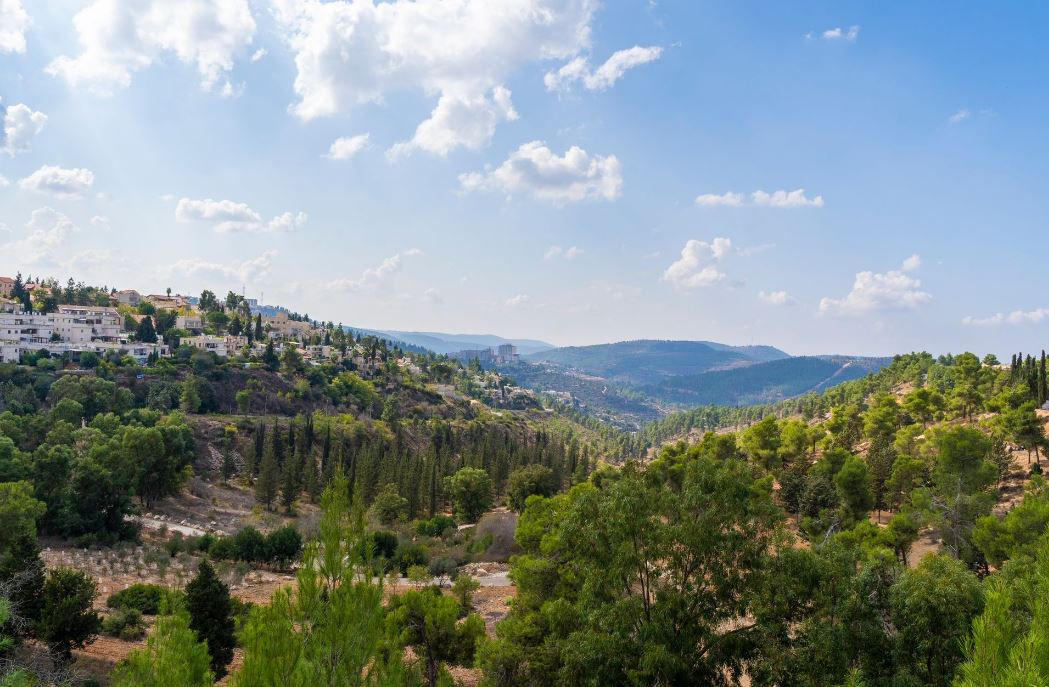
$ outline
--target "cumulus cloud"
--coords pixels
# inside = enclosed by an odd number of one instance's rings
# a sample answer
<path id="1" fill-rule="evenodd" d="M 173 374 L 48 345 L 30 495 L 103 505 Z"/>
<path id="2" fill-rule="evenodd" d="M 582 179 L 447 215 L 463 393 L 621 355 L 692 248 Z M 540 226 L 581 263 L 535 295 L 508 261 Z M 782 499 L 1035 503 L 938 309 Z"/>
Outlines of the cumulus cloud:
<path id="1" fill-rule="evenodd" d="M 0 176 L 0 188 L 4 188 L 10 185 L 10 184 L 9 180 L 5 177 L 1 175 Z"/>
<path id="2" fill-rule="evenodd" d="M 66 241 L 78 228 L 66 215 L 49 207 L 42 207 L 32 212 L 30 220 L 25 226 L 26 233 L 21 237 L 0 245 L 0 253 L 20 264 L 58 264 L 58 256 Z"/>
<path id="3" fill-rule="evenodd" d="M 529 296 L 525 294 L 518 294 L 507 299 L 504 303 L 504 307 L 515 308 L 522 307 L 528 305 L 531 300 Z"/>
<path id="4" fill-rule="evenodd" d="M 82 168 L 68 169 L 50 165 L 44 165 L 30 175 L 19 181 L 19 187 L 23 190 L 28 190 L 51 195 L 62 198 L 80 198 L 89 192 L 94 182 L 94 174 L 90 170 Z"/>
<path id="5" fill-rule="evenodd" d="M 96 215 L 90 218 L 90 224 L 98 229 L 107 230 L 111 229 L 110 221 L 108 217 L 101 215 Z"/>
<path id="6" fill-rule="evenodd" d="M 430 118 L 419 124 L 412 139 L 394 144 L 387 153 L 391 159 L 397 159 L 416 150 L 420 150 L 441 156 L 445 156 L 454 149 L 460 147 L 476 150 L 488 143 L 494 135 L 496 127 L 500 122 L 517 120 L 518 116 L 512 105 L 510 91 L 502 86 L 496 86 L 490 95 L 482 94 L 474 95 L 467 93 L 460 94 L 446 93 L 442 94 Z"/>
<path id="7" fill-rule="evenodd" d="M 308 219 L 305 212 L 294 213 L 286 212 L 276 216 L 267 222 L 263 220 L 262 216 L 246 204 L 227 200 L 181 198 L 176 206 L 175 213 L 176 222 L 185 223 L 197 221 L 213 223 L 216 231 L 222 233 L 243 231 L 256 232 L 272 232 L 291 231 L 303 227 Z"/>
<path id="8" fill-rule="evenodd" d="M 906 272 L 913 271 L 921 267 L 922 262 L 920 256 L 917 254 L 912 254 L 903 261 L 902 266 L 902 270 Z"/>
<path id="9" fill-rule="evenodd" d="M 841 299 L 822 298 L 818 307 L 821 313 L 852 315 L 885 310 L 913 310 L 933 300 L 931 294 L 921 290 L 921 282 L 905 272 L 915 270 L 920 263 L 920 259 L 916 254 L 905 260 L 901 270 L 891 270 L 885 273 L 875 273 L 871 271 L 857 272 L 851 292 Z"/>
<path id="10" fill-rule="evenodd" d="M 369 134 L 365 133 L 349 137 L 338 137 L 331 145 L 328 152 L 324 157 L 333 160 L 345 160 L 351 158 L 367 147 L 369 140 Z"/>
<path id="11" fill-rule="evenodd" d="M 24 53 L 26 48 L 25 32 L 30 24 L 29 16 L 22 5 L 21 0 L 0 0 L 0 52 L 17 53 Z"/>
<path id="12" fill-rule="evenodd" d="M 952 124 L 958 124 L 967 120 L 971 117 L 971 112 L 966 108 L 962 108 L 957 111 L 948 117 L 948 122 Z"/>
<path id="13" fill-rule="evenodd" d="M 723 194 L 712 194 L 710 193 L 698 195 L 695 200 L 696 205 L 707 207 L 722 206 L 739 207 L 743 205 L 744 198 L 742 193 L 727 192 Z"/>
<path id="14" fill-rule="evenodd" d="M 1039 324 L 1049 318 L 1049 309 L 1043 308 L 1038 308 L 1030 311 L 1016 310 L 1009 313 L 999 313 L 986 317 L 965 316 L 962 320 L 963 325 L 976 326 Z"/>
<path id="15" fill-rule="evenodd" d="M 810 198 L 805 195 L 805 190 L 800 188 L 792 191 L 778 190 L 771 193 L 761 190 L 755 191 L 749 194 L 750 205 L 779 208 L 822 207 L 824 203 L 822 196 L 817 196 Z M 725 206 L 730 207 L 742 207 L 747 204 L 744 194 L 730 191 L 721 194 L 707 193 L 699 195 L 695 198 L 695 202 L 698 206 L 707 207 Z"/>
<path id="16" fill-rule="evenodd" d="M 785 290 L 773 291 L 767 292 L 763 290 L 757 293 L 758 299 L 766 304 L 778 306 L 791 304 L 795 301 Z"/>
<path id="17" fill-rule="evenodd" d="M 29 151 L 30 142 L 33 137 L 40 133 L 48 119 L 44 113 L 33 110 L 24 104 L 19 103 L 6 108 L 3 119 L 3 143 L 2 150 L 12 156 L 18 153 Z"/>
<path id="18" fill-rule="evenodd" d="M 544 255 L 544 259 L 549 260 L 556 258 L 563 258 L 567 260 L 571 260 L 583 254 L 584 250 L 575 246 L 564 249 L 558 245 L 551 245 Z"/>
<path id="19" fill-rule="evenodd" d="M 666 268 L 662 279 L 679 287 L 688 289 L 709 286 L 723 281 L 727 278 L 725 273 L 719 269 L 718 265 L 732 250 L 731 239 L 718 237 L 709 243 L 693 239 L 686 242 L 679 259 Z"/>
<path id="20" fill-rule="evenodd" d="M 812 198 L 805 197 L 805 189 L 800 188 L 793 191 L 778 190 L 770 194 L 762 190 L 755 191 L 750 195 L 753 205 L 781 208 L 812 207 L 823 207 L 824 203 L 822 196 L 818 195 Z"/>
<path id="21" fill-rule="evenodd" d="M 421 255 L 423 251 L 413 248 L 386 258 L 378 266 L 365 269 L 358 278 L 342 277 L 329 282 L 328 288 L 341 291 L 360 291 L 374 288 L 402 269 L 404 258 Z"/>
<path id="22" fill-rule="evenodd" d="M 267 55 L 267 51 L 263 48 L 259 48 L 254 52 L 250 58 L 251 62 L 257 62 L 262 59 Z"/>
<path id="23" fill-rule="evenodd" d="M 860 29 L 859 25 L 854 25 L 845 29 L 838 27 L 825 30 L 822 34 L 823 39 L 831 41 L 844 40 L 850 42 L 855 42 L 858 37 Z"/>
<path id="24" fill-rule="evenodd" d="M 526 193 L 536 198 L 558 204 L 588 200 L 615 200 L 619 195 L 622 184 L 621 165 L 615 156 L 590 155 L 580 147 L 573 146 L 561 156 L 556 155 L 541 140 L 523 144 L 499 166 L 493 170 L 463 174 L 458 177 L 464 190 L 498 190 L 511 194 Z"/>
<path id="25" fill-rule="evenodd" d="M 598 0 L 391 0 L 382 3 L 371 0 L 274 0 L 274 16 L 293 55 L 297 72 L 293 87 L 299 99 L 289 107 L 292 113 L 305 120 L 336 114 L 360 103 L 381 103 L 389 92 L 419 91 L 439 98 L 427 126 L 422 126 L 397 154 L 418 150 L 443 154 L 454 147 L 481 145 L 490 138 L 489 129 L 510 117 L 509 96 L 500 104 L 494 91 L 523 65 L 542 60 L 571 58 L 590 46 L 590 22 L 598 6 Z M 468 116 L 465 110 L 480 110 L 475 116 Z"/>
<path id="26" fill-rule="evenodd" d="M 74 16 L 73 22 L 83 51 L 75 57 L 63 55 L 53 60 L 46 69 L 47 73 L 64 79 L 72 86 L 85 86 L 96 93 L 107 94 L 129 85 L 134 72 L 147 67 L 167 52 L 173 54 L 182 62 L 195 65 L 200 75 L 203 88 L 209 90 L 232 69 L 235 59 L 252 41 L 256 28 L 247 0 L 108 0 L 95 0 Z"/>
<path id="27" fill-rule="evenodd" d="M 168 276 L 180 275 L 196 280 L 213 279 L 236 283 L 255 282 L 263 279 L 268 276 L 273 258 L 277 255 L 277 251 L 270 250 L 253 259 L 238 263 L 227 264 L 196 258 L 180 260 L 160 270 L 163 275 Z"/>
<path id="28" fill-rule="evenodd" d="M 582 56 L 574 58 L 559 69 L 546 74 L 543 81 L 549 91 L 568 91 L 577 82 L 581 82 L 587 90 L 606 90 L 611 87 L 624 75 L 627 70 L 656 60 L 661 57 L 663 49 L 657 46 L 647 47 L 636 46 L 613 53 L 597 70 L 591 70 L 589 60 Z"/>

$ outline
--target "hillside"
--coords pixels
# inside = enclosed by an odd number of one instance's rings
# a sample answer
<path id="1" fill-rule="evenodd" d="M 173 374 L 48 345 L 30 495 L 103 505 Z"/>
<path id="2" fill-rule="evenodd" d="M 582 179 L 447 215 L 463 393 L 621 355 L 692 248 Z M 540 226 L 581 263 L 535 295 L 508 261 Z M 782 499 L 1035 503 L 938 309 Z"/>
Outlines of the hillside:
<path id="1" fill-rule="evenodd" d="M 521 355 L 534 354 L 554 348 L 552 344 L 532 339 L 513 339 L 487 334 L 450 334 L 438 332 L 425 332 L 387 330 L 377 332 L 377 334 L 412 345 L 424 348 L 439 354 L 445 354 L 474 349 L 493 348 L 505 344 L 515 345 Z"/>
<path id="2" fill-rule="evenodd" d="M 669 378 L 657 384 L 643 387 L 640 392 L 664 402 L 682 406 L 690 406 L 715 404 L 732 406 L 774 402 L 809 392 L 820 391 L 840 383 L 863 377 L 889 363 L 890 358 L 853 358 L 842 356 L 802 356 L 770 361 L 726 370 L 715 370 L 695 375 L 681 375 Z"/>
<path id="3" fill-rule="evenodd" d="M 786 353 L 770 346 L 733 346 L 703 341 L 676 341 L 638 340 L 606 344 L 559 348 L 526 356 L 531 361 L 542 361 L 576 369 L 582 372 L 614 382 L 635 385 L 654 384 L 668 377 L 680 375 L 694 375 L 713 370 L 737 367 L 790 357 Z"/>

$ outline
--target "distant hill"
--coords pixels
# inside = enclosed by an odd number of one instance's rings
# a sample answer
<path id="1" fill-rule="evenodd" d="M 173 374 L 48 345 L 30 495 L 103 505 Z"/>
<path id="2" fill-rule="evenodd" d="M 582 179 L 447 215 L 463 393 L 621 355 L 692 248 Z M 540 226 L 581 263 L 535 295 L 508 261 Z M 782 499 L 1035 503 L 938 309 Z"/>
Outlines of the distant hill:
<path id="1" fill-rule="evenodd" d="M 613 382 L 636 386 L 656 384 L 667 378 L 746 366 L 769 361 L 789 358 L 789 354 L 770 346 L 734 346 L 704 341 L 678 341 L 638 340 L 606 344 L 557 348 L 528 355 L 529 361 L 553 363 Z"/>
<path id="2" fill-rule="evenodd" d="M 842 356 L 803 356 L 770 361 L 726 370 L 715 370 L 695 375 L 680 375 L 640 388 L 640 393 L 666 403 L 688 407 L 712 404 L 723 405 L 746 405 L 774 402 L 812 391 L 821 391 L 840 383 L 865 376 L 880 369 L 891 362 L 891 358 L 862 358 Z"/>
<path id="3" fill-rule="evenodd" d="M 527 339 L 510 339 L 488 334 L 450 334 L 438 332 L 423 332 L 388 330 L 380 332 L 388 337 L 402 341 L 425 348 L 439 354 L 453 353 L 458 351 L 494 347 L 508 343 L 517 346 L 519 354 L 526 355 L 555 348 L 552 344 L 537 340 Z"/>

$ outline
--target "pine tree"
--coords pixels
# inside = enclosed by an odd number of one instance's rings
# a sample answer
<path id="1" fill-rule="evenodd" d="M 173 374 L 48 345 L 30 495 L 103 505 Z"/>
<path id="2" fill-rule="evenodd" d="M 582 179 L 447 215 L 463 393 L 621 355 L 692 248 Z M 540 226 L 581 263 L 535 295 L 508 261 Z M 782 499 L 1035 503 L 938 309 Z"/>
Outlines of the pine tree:
<path id="1" fill-rule="evenodd" d="M 304 467 L 304 488 L 308 496 L 310 503 L 317 503 L 322 490 L 322 485 L 318 473 L 315 458 L 312 453 L 307 456 L 306 463 Z"/>
<path id="2" fill-rule="evenodd" d="M 269 443 L 264 453 L 259 468 L 259 473 L 255 488 L 256 499 L 262 503 L 269 510 L 276 496 L 280 472 L 273 449 L 273 444 Z"/>
<path id="3" fill-rule="evenodd" d="M 197 576 L 186 586 L 186 605 L 190 615 L 190 627 L 207 645 L 213 672 L 220 678 L 226 674 L 226 668 L 232 660 L 235 643 L 234 624 L 231 614 L 231 605 L 228 587 L 218 578 L 213 568 L 206 559 L 199 563 Z"/>
<path id="4" fill-rule="evenodd" d="M 285 462 L 281 472 L 281 488 L 280 492 L 281 500 L 281 505 L 285 508 L 288 513 L 292 513 L 294 503 L 299 491 L 299 482 L 297 478 L 297 468 L 295 459 L 289 457 Z"/>

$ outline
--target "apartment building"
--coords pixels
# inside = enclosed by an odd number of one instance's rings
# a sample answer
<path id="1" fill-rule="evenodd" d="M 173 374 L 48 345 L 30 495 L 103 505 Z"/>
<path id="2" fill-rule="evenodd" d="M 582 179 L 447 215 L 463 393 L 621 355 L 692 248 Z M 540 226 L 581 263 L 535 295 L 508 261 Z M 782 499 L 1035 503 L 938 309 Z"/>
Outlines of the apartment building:
<path id="1" fill-rule="evenodd" d="M 175 324 L 176 328 L 192 333 L 198 333 L 202 331 L 203 327 L 203 323 L 202 318 L 198 315 L 177 315 Z"/>
<path id="2" fill-rule="evenodd" d="M 201 335 L 202 336 L 186 337 L 181 339 L 180 344 L 204 350 L 210 351 L 221 357 L 228 357 L 247 346 L 247 338 L 243 336 L 223 336 Z"/>
<path id="3" fill-rule="evenodd" d="M 0 298 L 10 298 L 14 288 L 14 279 L 7 277 L 0 277 Z"/>
<path id="4" fill-rule="evenodd" d="M 262 323 L 265 329 L 268 325 L 271 335 L 275 334 L 280 338 L 302 337 L 308 335 L 313 326 L 308 322 L 296 321 L 289 318 L 287 313 L 283 311 L 278 311 L 277 315 L 271 316 L 262 315 Z"/>
<path id="5" fill-rule="evenodd" d="M 114 297 L 119 304 L 133 307 L 137 307 L 142 302 L 142 297 L 140 293 L 133 289 L 118 290 L 114 295 Z"/>
<path id="6" fill-rule="evenodd" d="M 102 355 L 114 350 L 122 355 L 130 355 L 140 362 L 145 362 L 151 353 L 164 354 L 167 350 L 164 345 L 132 342 L 122 333 L 121 318 L 114 307 L 62 305 L 56 312 L 45 314 L 27 313 L 9 303 L 0 308 L 0 362 L 16 362 L 23 352 L 47 350 L 53 355 L 74 354 L 89 351 Z"/>

